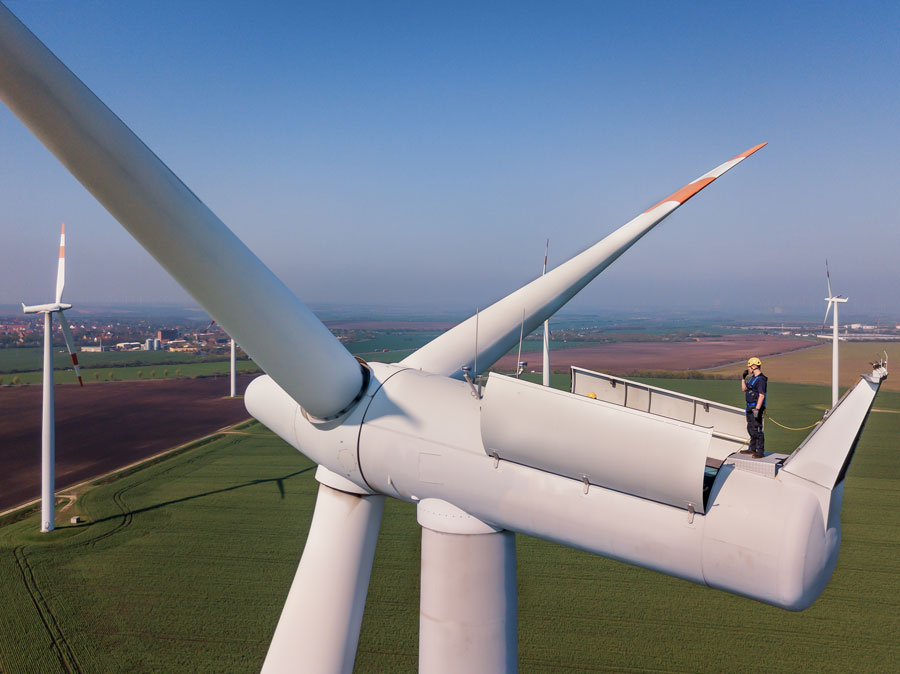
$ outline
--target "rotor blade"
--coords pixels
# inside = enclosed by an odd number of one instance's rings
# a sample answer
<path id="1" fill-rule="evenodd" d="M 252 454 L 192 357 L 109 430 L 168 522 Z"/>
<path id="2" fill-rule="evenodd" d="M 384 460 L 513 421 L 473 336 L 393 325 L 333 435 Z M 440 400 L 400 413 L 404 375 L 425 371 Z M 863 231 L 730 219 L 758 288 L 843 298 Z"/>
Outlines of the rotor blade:
<path id="1" fill-rule="evenodd" d="M 825 263 L 826 267 L 826 276 L 828 296 L 830 299 L 833 295 L 830 283 L 830 275 L 828 267 L 827 258 Z M 826 317 L 827 319 L 827 314 Z"/>
<path id="2" fill-rule="evenodd" d="M 361 389 L 363 377 L 360 365 L 309 309 L 120 121 L 117 117 L 5 8 L 0 4 L 0 98 L 96 198 L 244 349 L 246 353 L 307 411 L 320 418 L 332 417 L 352 405 Z"/>
<path id="3" fill-rule="evenodd" d="M 83 387 L 83 382 L 80 372 L 80 368 L 77 357 L 77 352 L 72 334 L 66 318 L 63 311 L 59 311 L 58 313 L 61 329 L 63 333 L 67 348 L 73 363 L 74 370 L 80 385 Z"/>
<path id="4" fill-rule="evenodd" d="M 351 494 L 320 484 L 312 521 L 303 554 L 262 668 L 263 673 L 302 671 L 315 672 L 352 672 L 385 497 Z"/>
<path id="5" fill-rule="evenodd" d="M 820 485 L 830 490 L 843 480 L 852 459 L 865 424 L 883 379 L 888 375 L 886 370 L 880 363 L 872 374 L 864 375 L 806 440 L 783 464 L 783 470 Z"/>
<path id="6" fill-rule="evenodd" d="M 470 318 L 435 339 L 402 361 L 404 365 L 462 379 L 461 367 L 478 362 L 479 370 L 484 371 L 516 344 L 523 310 L 526 316 L 524 326 L 525 334 L 529 334 L 563 306 L 593 279 L 657 224 L 694 195 L 730 169 L 767 144 L 762 143 L 740 154 L 681 188 L 577 256 L 480 312 L 480 321 L 477 359 L 472 349 L 475 319 Z"/>
<path id="7" fill-rule="evenodd" d="M 61 302 L 65 281 L 65 224 L 62 223 L 59 252 L 58 269 L 56 292 L 56 304 Z"/>
<path id="8" fill-rule="evenodd" d="M 826 312 L 823 321 L 823 326 L 827 323 L 827 319 L 833 303 L 830 301 L 828 301 L 827 304 Z"/>

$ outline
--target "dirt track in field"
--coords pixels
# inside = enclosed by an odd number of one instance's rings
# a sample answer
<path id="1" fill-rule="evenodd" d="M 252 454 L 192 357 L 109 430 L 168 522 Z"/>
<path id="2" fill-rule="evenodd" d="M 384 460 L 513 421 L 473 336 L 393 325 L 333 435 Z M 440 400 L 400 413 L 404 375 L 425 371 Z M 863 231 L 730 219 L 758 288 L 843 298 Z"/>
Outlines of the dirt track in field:
<path id="1" fill-rule="evenodd" d="M 713 367 L 743 360 L 755 355 L 764 358 L 773 354 L 796 350 L 817 344 L 810 341 L 781 336 L 737 335 L 719 338 L 700 338 L 696 341 L 672 342 L 627 342 L 578 346 L 552 351 L 550 359 L 552 371 L 566 371 L 573 365 L 612 374 L 623 374 L 644 370 L 695 370 Z M 530 352 L 522 357 L 529 362 L 527 369 L 539 371 L 542 366 L 541 352 Z M 513 371 L 516 355 L 506 355 L 492 368 L 501 371 Z"/>
<path id="2" fill-rule="evenodd" d="M 58 493 L 66 487 L 130 464 L 205 435 L 249 417 L 242 398 L 230 399 L 228 376 L 206 378 L 89 384 L 82 388 L 67 384 L 55 385 L 56 443 L 56 489 Z M 42 386 L 0 387 L 0 511 L 40 497 Z M 238 376 L 237 392 L 240 396 L 254 376 Z"/>

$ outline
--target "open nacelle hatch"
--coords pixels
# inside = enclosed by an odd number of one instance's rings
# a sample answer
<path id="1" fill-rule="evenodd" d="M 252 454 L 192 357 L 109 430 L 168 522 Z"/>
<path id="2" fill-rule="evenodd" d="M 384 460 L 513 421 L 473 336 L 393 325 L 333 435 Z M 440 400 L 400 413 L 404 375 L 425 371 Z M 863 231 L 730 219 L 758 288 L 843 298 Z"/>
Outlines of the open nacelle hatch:
<path id="1" fill-rule="evenodd" d="M 481 435 L 486 452 L 492 456 L 596 485 L 700 513 L 704 513 L 711 484 L 725 459 L 748 443 L 745 414 L 742 409 L 584 369 L 572 367 L 572 392 L 564 392 L 491 372 L 484 394 L 481 419 Z"/>

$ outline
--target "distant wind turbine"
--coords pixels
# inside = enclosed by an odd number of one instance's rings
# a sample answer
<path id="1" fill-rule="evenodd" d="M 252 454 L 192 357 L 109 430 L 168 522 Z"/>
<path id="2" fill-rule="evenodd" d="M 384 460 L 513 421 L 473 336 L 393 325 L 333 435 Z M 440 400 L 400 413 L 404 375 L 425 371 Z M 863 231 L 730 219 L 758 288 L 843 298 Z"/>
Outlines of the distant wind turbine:
<path id="1" fill-rule="evenodd" d="M 543 374 L 542 385 L 550 387 L 550 371 L 549 348 L 549 319 L 544 321 L 543 338 Z M 545 254 L 543 266 L 542 276 L 546 274 L 549 248 L 549 239 L 547 239 L 545 249 Z"/>
<path id="2" fill-rule="evenodd" d="M 54 404 L 52 350 L 52 313 L 58 313 L 61 328 L 80 385 L 83 386 L 73 338 L 67 321 L 63 312 L 73 306 L 61 302 L 65 280 L 65 226 L 63 222 L 60 240 L 56 296 L 55 303 L 29 306 L 22 304 L 24 313 L 44 313 L 43 391 L 42 436 L 42 489 L 41 493 L 42 505 L 41 532 L 48 532 L 54 530 L 55 452 Z"/>
<path id="3" fill-rule="evenodd" d="M 839 397 L 838 379 L 839 361 L 839 335 L 838 304 L 847 302 L 849 298 L 845 298 L 841 296 L 835 296 L 832 291 L 830 283 L 830 274 L 828 268 L 827 259 L 826 261 L 826 276 L 828 297 L 824 298 L 827 303 L 825 318 L 823 320 L 823 326 L 827 321 L 828 314 L 832 307 L 834 307 L 833 322 L 833 348 L 832 399 L 832 408 L 836 407 Z"/>
<path id="4" fill-rule="evenodd" d="M 234 339 L 229 336 L 230 342 L 230 397 L 236 397 L 236 347 Z M 208 332 L 216 322 L 213 319 L 207 327 L 205 332 Z"/>
<path id="5" fill-rule="evenodd" d="M 236 348 L 234 339 L 230 337 L 230 397 L 236 397 L 236 359 L 235 352 Z"/>

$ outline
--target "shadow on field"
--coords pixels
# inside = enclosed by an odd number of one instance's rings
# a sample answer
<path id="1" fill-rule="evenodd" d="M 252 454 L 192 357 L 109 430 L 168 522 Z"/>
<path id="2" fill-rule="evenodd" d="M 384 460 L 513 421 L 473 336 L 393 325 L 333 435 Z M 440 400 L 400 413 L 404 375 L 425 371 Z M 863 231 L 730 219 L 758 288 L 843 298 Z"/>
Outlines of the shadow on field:
<path id="1" fill-rule="evenodd" d="M 285 499 L 284 481 L 313 470 L 317 466 L 312 466 L 279 477 L 254 480 L 240 484 L 196 494 L 136 509 L 129 509 L 121 498 L 115 499 L 124 512 L 87 522 L 87 526 L 120 519 L 125 515 L 130 516 L 205 497 L 263 484 L 274 482 L 278 488 L 281 500 Z M 76 525 L 65 525 L 57 526 L 56 529 L 77 528 L 84 527 L 85 523 Z"/>

